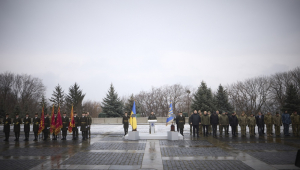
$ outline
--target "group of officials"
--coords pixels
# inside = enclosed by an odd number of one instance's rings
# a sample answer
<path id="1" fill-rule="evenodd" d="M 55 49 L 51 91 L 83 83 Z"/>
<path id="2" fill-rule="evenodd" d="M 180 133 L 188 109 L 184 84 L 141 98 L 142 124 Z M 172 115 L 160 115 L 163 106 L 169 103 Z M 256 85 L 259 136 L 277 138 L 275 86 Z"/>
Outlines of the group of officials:
<path id="1" fill-rule="evenodd" d="M 231 127 L 232 136 L 237 137 L 238 125 L 241 129 L 241 136 L 244 137 L 246 136 L 246 129 L 248 125 L 250 137 L 255 136 L 255 127 L 258 126 L 258 134 L 261 136 L 265 135 L 264 130 L 266 126 L 268 136 L 273 136 L 273 125 L 275 128 L 275 135 L 280 137 L 280 127 L 284 124 L 284 135 L 289 137 L 289 125 L 292 124 L 293 136 L 300 136 L 300 115 L 295 111 L 290 115 L 287 111 L 281 115 L 277 112 L 274 116 L 269 112 L 264 115 L 260 112 L 257 115 L 251 114 L 248 117 L 244 112 L 238 117 L 235 112 L 230 115 L 226 112 L 219 114 L 219 111 L 212 113 L 205 111 L 204 110 L 203 115 L 200 109 L 198 112 L 195 110 L 189 118 L 190 130 L 191 135 L 199 137 L 200 134 L 203 134 L 203 136 L 207 136 L 213 134 L 213 138 L 217 136 L 217 126 L 219 126 L 219 135 L 222 137 L 224 128 L 225 137 L 229 135 L 228 129 L 230 125 Z M 185 118 L 181 111 L 176 117 L 177 130 L 183 135 L 183 130 L 185 122 Z"/>
<path id="2" fill-rule="evenodd" d="M 41 122 L 39 116 L 38 118 L 38 113 L 34 113 L 36 114 L 32 120 L 26 112 L 25 118 L 21 119 L 18 114 L 16 114 L 14 119 L 9 118 L 9 114 L 6 114 L 6 116 L 3 120 L 3 132 L 5 133 L 5 137 L 4 141 L 8 141 L 9 140 L 10 130 L 10 126 L 13 125 L 13 130 L 15 134 L 15 141 L 19 141 L 20 134 L 21 128 L 20 129 L 21 124 L 24 124 L 24 129 L 25 137 L 24 141 L 29 141 L 29 139 L 30 125 L 33 124 L 34 140 L 32 141 L 38 141 L 38 133 L 40 125 Z M 83 112 L 81 117 L 77 116 L 77 112 L 74 112 L 74 119 L 75 125 L 72 129 L 73 140 L 77 140 L 78 138 L 78 127 L 82 133 L 82 140 L 85 140 L 91 137 L 90 127 L 92 123 L 92 119 L 88 112 Z M 71 119 L 71 118 L 67 117 L 65 112 L 64 114 L 63 112 L 63 116 L 61 116 L 62 122 L 61 132 L 62 136 L 61 140 L 66 140 L 67 133 Z M 49 118 L 47 113 L 46 112 L 44 116 L 44 120 L 43 139 L 44 141 L 47 140 L 50 135 L 51 122 L 52 122 L 51 118 Z M 57 132 L 56 134 L 54 133 L 55 129 L 53 129 L 53 135 L 52 140 L 57 140 Z M 57 120 L 57 113 L 54 113 L 54 124 L 56 124 Z M 0 119 L 0 124 L 2 123 Z"/>

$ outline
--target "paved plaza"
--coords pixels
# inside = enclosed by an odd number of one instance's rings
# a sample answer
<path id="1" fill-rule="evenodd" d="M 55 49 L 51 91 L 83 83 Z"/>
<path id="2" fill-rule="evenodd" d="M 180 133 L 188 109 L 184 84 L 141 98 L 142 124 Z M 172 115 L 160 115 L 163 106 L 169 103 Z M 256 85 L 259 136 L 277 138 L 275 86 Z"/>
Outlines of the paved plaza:
<path id="1" fill-rule="evenodd" d="M 23 141 L 25 133 L 21 132 L 20 141 L 15 143 L 12 129 L 10 135 L 9 142 L 4 142 L 4 133 L 1 125 L 0 142 L 0 170 L 13 169 L 13 170 L 24 169 L 33 169 L 31 170 L 50 169 L 142 169 L 146 170 L 157 169 L 171 170 L 180 169 L 184 170 L 189 169 L 194 170 L 194 169 L 217 170 L 221 169 L 236 170 L 243 169 L 247 170 L 258 169 L 264 170 L 289 169 L 300 169 L 294 166 L 294 164 L 297 152 L 300 147 L 300 139 L 292 136 L 286 137 L 282 135 L 279 137 L 250 137 L 247 133 L 247 137 L 238 137 L 232 138 L 230 133 L 229 137 L 221 137 L 213 138 L 213 136 L 196 138 L 190 136 L 189 125 L 185 125 L 184 134 L 184 140 L 173 141 L 163 140 L 150 140 L 128 141 L 123 138 L 124 133 L 122 125 L 92 125 L 91 130 L 92 134 L 91 139 L 81 141 L 81 132 L 79 135 L 79 140 L 72 140 L 72 135 L 68 134 L 66 141 L 61 140 L 53 141 L 50 139 L 44 142 L 40 139 L 36 142 L 33 141 L 33 133 L 31 132 L 29 141 Z M 163 133 L 169 131 L 170 127 L 159 123 L 156 127 L 156 132 Z M 149 126 L 145 124 L 137 126 L 140 133 L 149 133 Z"/>

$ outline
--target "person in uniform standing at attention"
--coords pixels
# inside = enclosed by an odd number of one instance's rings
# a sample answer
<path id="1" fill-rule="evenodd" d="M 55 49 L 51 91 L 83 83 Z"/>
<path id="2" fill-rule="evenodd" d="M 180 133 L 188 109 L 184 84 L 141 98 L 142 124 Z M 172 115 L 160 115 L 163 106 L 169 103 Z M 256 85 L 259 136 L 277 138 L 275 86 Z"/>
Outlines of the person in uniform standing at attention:
<path id="1" fill-rule="evenodd" d="M 30 130 L 31 118 L 29 118 L 29 114 L 27 112 L 24 119 L 23 118 L 24 128 L 25 137 L 24 141 L 29 141 L 29 134 Z"/>
<path id="2" fill-rule="evenodd" d="M 37 141 L 38 139 L 38 133 L 40 121 L 40 118 L 38 118 L 38 113 L 35 113 L 35 118 L 33 120 L 33 130 L 35 139 L 32 141 Z"/>
<path id="3" fill-rule="evenodd" d="M 190 123 L 193 127 L 193 137 L 195 137 L 195 132 L 197 135 L 198 138 L 199 136 L 199 131 L 198 133 L 199 129 L 199 125 L 201 124 L 201 119 L 199 115 L 195 109 L 194 112 L 194 113 L 191 117 L 191 123 Z"/>
<path id="4" fill-rule="evenodd" d="M 229 123 L 228 116 L 224 114 L 226 113 L 224 112 L 223 112 L 219 119 L 219 121 L 220 125 L 219 123 L 220 129 L 220 136 L 222 136 L 223 128 L 225 129 L 225 136 L 227 136 L 227 130 L 228 132 L 227 126 Z"/>
<path id="5" fill-rule="evenodd" d="M 219 123 L 219 118 L 217 114 L 216 113 L 215 111 L 210 117 L 210 124 L 212 125 L 213 133 L 213 137 L 216 137 L 217 127 L 217 126 Z"/>
<path id="6" fill-rule="evenodd" d="M 62 124 L 63 126 L 61 130 L 62 130 L 62 139 L 60 140 L 66 140 L 67 132 L 69 124 L 69 119 L 66 115 L 66 111 L 65 113 L 64 111 L 62 119 Z"/>
<path id="7" fill-rule="evenodd" d="M 280 126 L 282 126 L 282 121 L 281 117 L 277 111 L 276 116 L 275 115 L 273 121 L 274 119 L 275 133 L 276 136 L 280 136 Z"/>
<path id="8" fill-rule="evenodd" d="M 48 116 L 48 113 L 45 113 L 44 120 L 44 124 L 43 135 L 44 139 L 42 140 L 46 141 L 48 139 L 50 126 L 50 120 Z"/>
<path id="9" fill-rule="evenodd" d="M 203 129 L 203 134 L 204 138 L 206 135 L 207 137 L 209 133 L 210 119 L 210 115 L 207 114 L 207 111 L 204 111 L 204 113 L 201 118 L 201 122 Z"/>
<path id="10" fill-rule="evenodd" d="M 57 113 L 55 111 L 54 115 L 55 125 L 57 124 Z M 53 134 L 52 140 L 57 140 L 57 135 L 55 135 L 54 131 Z"/>
<path id="11" fill-rule="evenodd" d="M 85 115 L 85 111 L 84 113 L 83 111 L 82 116 L 80 119 L 80 127 L 81 125 L 80 131 L 82 131 L 82 140 L 86 140 L 87 136 L 87 124 L 88 126 L 87 117 Z"/>
<path id="12" fill-rule="evenodd" d="M 211 135 L 212 127 L 210 123 L 210 122 L 209 120 L 208 130 L 208 134 Z M 208 111 L 207 114 L 209 117 L 210 120 L 211 113 L 212 112 Z"/>
<path id="13" fill-rule="evenodd" d="M 256 118 L 256 123 L 258 127 L 258 132 L 261 137 L 263 134 L 263 128 L 265 123 L 264 122 L 264 115 L 261 114 L 261 112 L 259 112 L 257 117 Z"/>
<path id="14" fill-rule="evenodd" d="M 241 128 L 241 136 L 244 137 L 246 136 L 246 127 L 248 122 L 247 121 L 247 117 L 245 115 L 244 111 L 243 111 L 241 116 L 239 117 L 239 121 L 238 121 Z"/>
<path id="15" fill-rule="evenodd" d="M 124 134 L 125 132 L 124 137 L 128 132 L 128 125 L 129 127 L 128 121 L 128 117 L 127 112 L 125 112 L 123 117 L 122 124 L 123 122 Z"/>
<path id="16" fill-rule="evenodd" d="M 239 121 L 238 123 L 238 119 L 236 115 L 236 111 L 235 113 L 234 111 L 230 118 L 230 124 L 232 131 L 232 137 L 236 137 L 237 133 L 236 135 L 236 128 L 237 130 L 236 126 L 237 128 Z"/>
<path id="17" fill-rule="evenodd" d="M 9 140 L 10 130 L 11 119 L 9 118 L 9 114 L 6 114 L 5 120 L 4 118 L 3 121 L 3 125 L 4 123 L 3 132 L 5 133 L 5 137 L 4 141 L 8 141 Z"/>
<path id="18" fill-rule="evenodd" d="M 201 123 L 199 126 L 199 135 L 202 135 L 202 130 L 203 128 Z M 202 115 L 203 117 L 201 110 L 198 110 L 198 113 L 201 119 Z"/>
<path id="19" fill-rule="evenodd" d="M 22 122 L 21 117 L 20 119 L 18 114 L 16 114 L 16 117 L 13 121 L 14 126 L 15 140 L 13 141 L 19 141 L 20 131 L 20 125 Z"/>
<path id="20" fill-rule="evenodd" d="M 273 117 L 270 112 L 268 112 L 264 119 L 266 125 L 267 131 L 267 136 L 272 136 L 272 131 L 274 130 L 272 130 L 274 119 L 273 121 Z"/>
<path id="21" fill-rule="evenodd" d="M 184 136 L 183 133 L 184 126 L 185 122 L 185 118 L 182 114 L 182 112 L 180 112 L 176 119 L 177 121 L 178 119 L 178 127 L 181 135 Z"/>
<path id="22" fill-rule="evenodd" d="M 92 122 L 92 118 L 89 114 L 89 112 L 85 113 L 87 114 L 88 124 L 87 134 L 88 138 L 91 138 L 91 131 L 90 130 Z"/>
<path id="23" fill-rule="evenodd" d="M 294 111 L 293 116 L 291 119 L 292 125 L 293 134 L 295 137 L 299 136 L 300 126 L 300 116 L 296 113 L 298 112 Z"/>
<path id="24" fill-rule="evenodd" d="M 253 114 L 252 113 L 248 119 L 248 124 L 250 137 L 254 136 L 255 134 L 254 133 L 254 129 L 256 124 L 256 120 Z"/>
<path id="25" fill-rule="evenodd" d="M 78 127 L 80 123 L 80 119 L 77 115 L 77 113 L 78 112 L 74 111 L 74 115 L 73 118 L 74 116 L 75 127 L 72 128 L 72 133 L 73 139 L 71 140 L 77 140 L 78 136 Z"/>

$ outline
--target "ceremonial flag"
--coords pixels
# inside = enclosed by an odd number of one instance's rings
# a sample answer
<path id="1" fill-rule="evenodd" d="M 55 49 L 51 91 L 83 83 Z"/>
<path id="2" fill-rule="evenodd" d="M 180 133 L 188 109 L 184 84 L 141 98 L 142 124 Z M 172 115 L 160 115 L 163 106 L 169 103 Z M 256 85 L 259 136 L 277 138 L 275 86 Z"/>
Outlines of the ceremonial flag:
<path id="1" fill-rule="evenodd" d="M 172 106 L 172 100 L 169 107 L 168 119 L 167 117 L 166 123 L 166 127 L 167 125 L 172 123 L 174 118 L 175 118 L 175 114 L 174 116 Z"/>
<path id="2" fill-rule="evenodd" d="M 73 114 L 74 114 L 73 111 L 73 104 L 72 107 L 70 116 L 71 120 L 69 124 L 68 130 L 71 134 L 72 132 L 72 128 L 75 127 L 75 122 Z"/>
<path id="3" fill-rule="evenodd" d="M 50 130 L 50 134 L 52 134 L 55 130 L 56 125 L 55 121 L 54 112 L 54 106 L 53 104 L 52 110 L 51 119 Z"/>
<path id="4" fill-rule="evenodd" d="M 136 131 L 137 127 L 136 113 L 135 100 L 133 106 L 131 113 L 130 119 L 130 123 L 132 127 L 132 130 L 135 131 Z"/>
<path id="5" fill-rule="evenodd" d="M 38 135 L 43 131 L 45 126 L 44 121 L 44 105 L 42 108 L 42 112 L 40 122 L 38 133 Z"/>
<path id="6" fill-rule="evenodd" d="M 62 119 L 60 111 L 60 107 L 58 107 L 58 110 L 56 124 L 55 135 L 57 135 L 60 131 L 63 125 L 62 124 Z"/>

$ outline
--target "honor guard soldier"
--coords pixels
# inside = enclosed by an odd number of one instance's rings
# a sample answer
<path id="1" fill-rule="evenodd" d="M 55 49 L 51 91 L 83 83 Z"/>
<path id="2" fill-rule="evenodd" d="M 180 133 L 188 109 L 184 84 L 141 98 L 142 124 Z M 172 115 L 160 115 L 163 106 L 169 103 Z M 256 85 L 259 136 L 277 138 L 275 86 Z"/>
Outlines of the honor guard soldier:
<path id="1" fill-rule="evenodd" d="M 282 126 L 282 119 L 278 112 L 277 111 L 276 115 L 273 120 L 274 120 L 275 131 L 275 135 L 277 136 L 280 136 L 280 126 Z"/>
<path id="2" fill-rule="evenodd" d="M 35 116 L 33 120 L 33 130 L 35 139 L 32 141 L 37 141 L 38 139 L 38 133 L 40 121 L 40 118 L 38 118 L 38 113 L 35 113 Z"/>
<path id="3" fill-rule="evenodd" d="M 90 130 L 92 122 L 92 118 L 89 114 L 89 112 L 85 113 L 88 114 L 86 116 L 88 121 L 88 125 L 87 134 L 88 138 L 91 138 L 91 131 Z"/>
<path id="4" fill-rule="evenodd" d="M 185 118 L 182 114 L 182 112 L 180 112 L 176 119 L 177 121 L 178 119 L 178 127 L 181 135 L 183 136 L 183 131 L 185 122 Z"/>
<path id="5" fill-rule="evenodd" d="M 61 130 L 62 130 L 62 137 L 64 137 L 60 140 L 66 140 L 67 132 L 69 124 L 69 119 L 66 115 L 66 112 L 63 113 L 62 122 L 63 126 Z"/>
<path id="6" fill-rule="evenodd" d="M 270 112 L 268 112 L 264 119 L 266 125 L 267 131 L 267 136 L 272 136 L 272 134 L 271 134 L 273 130 L 272 131 L 273 124 L 274 120 L 273 122 L 273 117 Z"/>
<path id="7" fill-rule="evenodd" d="M 20 125 L 22 122 L 21 117 L 20 119 L 18 114 L 16 114 L 16 117 L 13 121 L 14 127 L 14 131 L 16 139 L 13 141 L 19 141 L 20 131 Z"/>
<path id="8" fill-rule="evenodd" d="M 29 139 L 30 126 L 31 122 L 31 118 L 29 118 L 29 114 L 27 112 L 24 119 L 23 118 L 24 128 L 25 137 L 24 141 L 28 141 Z"/>
<path id="9" fill-rule="evenodd" d="M 293 134 L 295 137 L 299 136 L 300 126 L 300 117 L 295 110 L 292 117 L 291 115 L 291 119 Z"/>
<path id="10" fill-rule="evenodd" d="M 5 134 L 5 140 L 3 141 L 8 141 L 9 139 L 10 129 L 11 119 L 9 118 L 9 114 L 6 114 L 6 116 L 3 120 L 3 122 L 4 126 L 3 131 Z"/>
<path id="11" fill-rule="evenodd" d="M 227 132 L 228 130 L 227 125 L 229 124 L 229 120 L 227 115 L 226 115 L 224 111 L 220 117 L 219 116 L 219 121 L 220 125 L 219 123 L 220 129 L 220 136 L 222 136 L 223 131 L 223 127 L 225 131 L 225 136 L 227 136 Z"/>
<path id="12" fill-rule="evenodd" d="M 88 126 L 87 117 L 85 115 L 84 111 L 82 114 L 82 117 L 80 119 L 80 128 L 81 126 L 80 131 L 82 131 L 82 140 L 85 140 L 87 137 L 87 124 Z"/>
<path id="13" fill-rule="evenodd" d="M 42 140 L 46 141 L 48 139 L 50 126 L 50 120 L 47 113 L 45 113 L 44 122 L 44 130 L 43 128 L 44 139 Z"/>
<path id="14" fill-rule="evenodd" d="M 246 127 L 248 122 L 247 121 L 247 117 L 246 117 L 244 112 L 241 113 L 243 114 L 239 117 L 239 121 L 238 121 L 241 128 L 241 135 L 242 137 L 246 136 Z"/>
<path id="15" fill-rule="evenodd" d="M 54 125 L 58 124 L 57 123 L 57 114 L 55 111 L 54 116 L 54 123 L 55 121 Z M 54 131 L 55 131 L 54 129 L 53 134 L 52 140 L 57 140 L 57 134 L 56 136 Z M 52 123 L 52 120 L 51 121 Z"/>
<path id="16" fill-rule="evenodd" d="M 74 139 L 75 141 L 78 137 L 78 127 L 80 123 L 80 119 L 77 115 L 77 112 L 75 110 L 74 114 L 73 118 L 74 116 L 75 127 L 72 128 L 73 141 Z"/>
<path id="17" fill-rule="evenodd" d="M 248 119 L 248 124 L 250 137 L 254 136 L 255 135 L 254 132 L 255 126 L 256 124 L 256 120 L 253 114 L 252 113 Z"/>
<path id="18" fill-rule="evenodd" d="M 128 132 L 128 125 L 129 127 L 128 122 L 128 116 L 126 111 L 123 117 L 122 124 L 123 122 L 124 134 L 125 132 L 124 137 Z"/>

